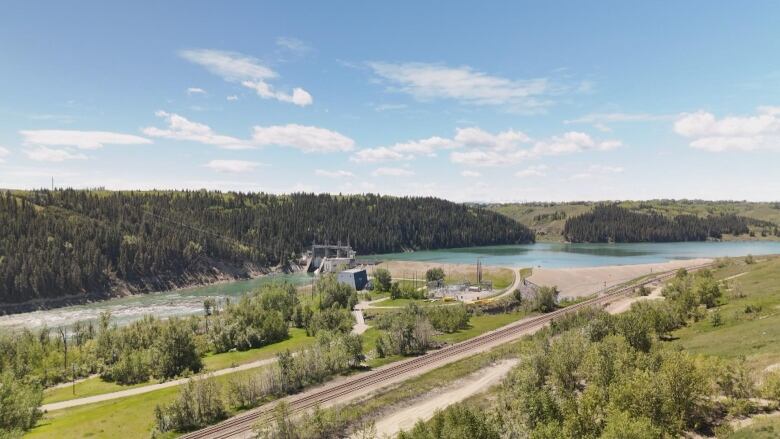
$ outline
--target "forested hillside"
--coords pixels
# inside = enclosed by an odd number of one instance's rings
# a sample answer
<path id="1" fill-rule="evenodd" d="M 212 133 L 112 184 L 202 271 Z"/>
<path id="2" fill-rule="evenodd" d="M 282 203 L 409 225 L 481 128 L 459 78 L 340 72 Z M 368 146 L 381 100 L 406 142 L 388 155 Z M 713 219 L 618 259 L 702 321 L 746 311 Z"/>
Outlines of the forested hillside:
<path id="1" fill-rule="evenodd" d="M 199 191 L 171 192 L 120 192 L 61 190 L 6 192 L 0 195 L 0 303 L 17 303 L 33 299 L 100 293 L 108 294 L 120 287 L 133 291 L 159 289 L 211 278 L 221 273 L 241 277 L 253 270 L 286 265 L 313 242 L 348 242 L 361 254 L 411 250 L 531 242 L 534 236 L 530 230 L 510 219 L 489 211 L 431 198 L 297 194 L 285 195 L 226 193 Z"/>
<path id="2" fill-rule="evenodd" d="M 568 242 L 657 242 L 702 241 L 712 238 L 719 239 L 724 234 L 738 235 L 749 234 L 749 225 L 764 225 L 757 220 L 731 214 L 711 215 L 704 218 L 692 215 L 678 215 L 671 218 L 657 213 L 636 213 L 615 204 L 603 204 L 595 207 L 592 211 L 567 219 L 564 226 L 563 235 Z"/>
<path id="3" fill-rule="evenodd" d="M 704 218 L 710 216 L 735 215 L 758 221 L 748 225 L 752 234 L 749 239 L 778 239 L 777 228 L 780 223 L 780 202 L 717 201 L 699 200 L 675 200 L 661 199 L 659 200 L 633 201 L 618 201 L 613 203 L 634 213 L 657 214 L 671 219 L 680 215 L 688 215 Z M 538 240 L 551 241 L 564 241 L 563 229 L 567 219 L 593 211 L 595 207 L 604 203 L 584 201 L 575 201 L 571 202 L 539 202 L 490 204 L 484 207 L 507 216 L 533 229 Z M 749 236 L 742 235 L 738 239 L 745 239 Z M 727 235 L 723 239 L 729 239 L 733 236 Z"/>

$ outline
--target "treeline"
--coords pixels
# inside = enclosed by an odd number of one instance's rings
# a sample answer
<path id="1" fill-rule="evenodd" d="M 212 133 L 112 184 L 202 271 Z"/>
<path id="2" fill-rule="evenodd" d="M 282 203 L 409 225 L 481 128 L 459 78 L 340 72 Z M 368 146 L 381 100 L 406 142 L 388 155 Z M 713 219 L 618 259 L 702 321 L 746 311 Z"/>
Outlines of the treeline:
<path id="1" fill-rule="evenodd" d="M 349 243 L 361 254 L 486 245 L 533 242 L 533 234 L 527 227 L 494 212 L 428 197 L 392 197 L 373 195 L 344 196 L 300 193 L 287 195 L 228 193 L 200 191 L 166 192 L 117 192 L 70 190 L 6 192 L 0 196 L 0 304 L 92 293 L 109 294 L 120 286 L 139 292 L 167 288 L 229 271 L 236 276 L 247 276 L 250 269 L 285 266 L 298 257 L 314 242 Z"/>
<path id="2" fill-rule="evenodd" d="M 711 215 L 703 218 L 692 215 L 679 215 L 671 218 L 655 213 L 640 213 L 631 211 L 614 204 L 603 204 L 595 207 L 593 211 L 570 218 L 566 221 L 563 232 L 564 238 L 570 242 L 660 242 L 703 241 L 711 238 L 718 239 L 724 234 L 742 235 L 750 232 L 749 227 L 755 220 L 731 214 Z"/>

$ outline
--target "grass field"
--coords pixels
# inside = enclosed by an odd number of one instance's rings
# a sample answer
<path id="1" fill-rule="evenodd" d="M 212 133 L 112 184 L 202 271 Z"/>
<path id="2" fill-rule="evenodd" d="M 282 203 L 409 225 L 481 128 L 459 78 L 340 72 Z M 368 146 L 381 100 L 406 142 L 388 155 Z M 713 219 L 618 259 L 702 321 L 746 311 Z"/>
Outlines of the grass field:
<path id="1" fill-rule="evenodd" d="M 736 260 L 730 265 L 715 271 L 716 278 L 725 279 L 729 289 L 725 294 L 727 302 L 718 307 L 724 323 L 716 327 L 706 318 L 674 332 L 675 340 L 670 343 L 693 353 L 716 356 L 731 359 L 744 358 L 747 366 L 752 370 L 756 377 L 760 377 L 768 366 L 780 363 L 780 258 L 770 258 L 749 266 L 740 260 Z M 757 416 L 753 423 L 729 436 L 730 439 L 767 439 L 780 437 L 780 416 Z M 754 312 L 746 312 L 747 308 L 759 310 Z M 737 291 L 741 291 L 741 297 L 735 297 Z"/>
<path id="2" fill-rule="evenodd" d="M 471 317 L 469 323 L 469 327 L 450 334 L 441 334 L 434 337 L 437 341 L 449 343 L 457 343 L 475 337 L 484 333 L 501 327 L 528 316 L 528 314 L 522 311 L 510 312 L 512 313 L 486 314 Z"/>
<path id="3" fill-rule="evenodd" d="M 214 371 L 274 357 L 277 353 L 287 350 L 298 350 L 313 343 L 315 338 L 306 336 L 305 330 L 298 328 L 290 328 L 290 337 L 286 340 L 260 348 L 243 351 L 229 352 L 217 354 L 210 354 L 203 358 L 204 367 L 208 371 Z M 135 385 L 122 385 L 105 381 L 99 377 L 95 377 L 76 384 L 74 394 L 72 386 L 58 388 L 49 390 L 44 393 L 44 404 L 109 393 L 148 385 L 157 383 L 152 380 L 148 382 Z"/>
<path id="4" fill-rule="evenodd" d="M 148 438 L 155 425 L 154 410 L 157 405 L 166 404 L 175 399 L 179 391 L 178 387 L 172 387 L 138 395 L 87 405 L 60 410 L 45 414 L 43 418 L 34 429 L 30 430 L 25 436 L 29 438 L 75 439 L 88 437 L 98 439 L 107 438 Z M 251 370 L 210 378 L 224 384 L 231 378 L 243 374 L 254 373 L 258 370 Z"/>
<path id="5" fill-rule="evenodd" d="M 744 357 L 749 367 L 756 372 L 760 372 L 769 365 L 780 362 L 780 258 L 771 258 L 748 266 L 738 260 L 735 265 L 718 270 L 715 275 L 722 279 L 747 271 L 748 273 L 727 281 L 733 290 L 740 287 L 745 297 L 739 298 L 730 297 L 726 303 L 718 308 L 723 321 L 721 326 L 714 327 L 707 318 L 678 330 L 673 334 L 677 339 L 672 343 L 693 353 L 720 356 L 726 358 L 737 358 Z M 752 309 L 760 308 L 759 312 L 745 312 L 748 307 Z M 726 292 L 726 297 L 730 296 L 733 292 Z"/>

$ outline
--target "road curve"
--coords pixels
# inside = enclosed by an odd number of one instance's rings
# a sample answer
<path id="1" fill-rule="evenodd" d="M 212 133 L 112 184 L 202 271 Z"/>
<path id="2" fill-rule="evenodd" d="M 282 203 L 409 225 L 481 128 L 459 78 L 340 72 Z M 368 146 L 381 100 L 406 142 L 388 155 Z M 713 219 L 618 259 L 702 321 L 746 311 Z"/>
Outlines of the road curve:
<path id="1" fill-rule="evenodd" d="M 557 318 L 587 307 L 604 305 L 619 297 L 632 292 L 636 286 L 667 280 L 674 276 L 675 272 L 667 272 L 633 285 L 615 288 L 598 297 L 581 302 L 547 314 L 522 320 L 473 338 L 418 357 L 390 364 L 374 370 L 335 381 L 299 394 L 286 397 L 281 400 L 288 403 L 291 414 L 315 407 L 336 404 L 366 394 L 378 386 L 392 384 L 486 350 L 521 337 L 546 325 Z M 182 436 L 187 439 L 215 439 L 252 437 L 253 426 L 259 423 L 270 422 L 276 401 L 243 413 L 220 423 Z M 695 267 L 690 267 L 689 272 L 710 266 L 710 263 Z"/>

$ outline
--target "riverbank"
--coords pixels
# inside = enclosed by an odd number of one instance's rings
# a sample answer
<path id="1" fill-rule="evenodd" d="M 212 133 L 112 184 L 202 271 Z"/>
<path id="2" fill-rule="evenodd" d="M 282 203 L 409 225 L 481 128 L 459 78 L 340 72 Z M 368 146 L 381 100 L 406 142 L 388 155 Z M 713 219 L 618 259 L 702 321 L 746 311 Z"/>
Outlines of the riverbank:
<path id="1" fill-rule="evenodd" d="M 113 284 L 109 291 L 99 292 L 90 292 L 59 297 L 34 299 L 20 303 L 0 304 L 0 316 L 47 310 L 72 306 L 83 305 L 120 298 L 166 292 L 173 292 L 190 288 L 227 283 L 242 280 L 255 279 L 272 274 L 281 274 L 289 272 L 278 267 L 270 268 L 257 266 L 253 264 L 245 264 L 241 267 L 220 263 L 212 263 L 209 271 L 184 273 L 175 276 L 165 275 L 143 278 L 131 282 L 114 279 Z"/>

